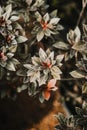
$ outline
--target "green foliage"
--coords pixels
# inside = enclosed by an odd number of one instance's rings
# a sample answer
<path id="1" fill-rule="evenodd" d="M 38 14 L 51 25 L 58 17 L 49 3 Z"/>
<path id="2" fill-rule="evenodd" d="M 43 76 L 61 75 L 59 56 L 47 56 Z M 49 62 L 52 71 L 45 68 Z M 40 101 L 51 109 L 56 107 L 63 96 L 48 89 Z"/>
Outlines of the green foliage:
<path id="1" fill-rule="evenodd" d="M 5 81 L 7 85 L 14 89 L 16 94 L 21 92 L 24 90 L 28 91 L 29 96 L 33 96 L 38 95 L 41 103 L 49 100 L 51 95 L 51 91 L 56 91 L 58 87 L 57 84 L 59 80 L 63 80 L 65 75 L 64 74 L 64 70 L 66 70 L 67 63 L 69 63 L 68 67 L 69 69 L 68 76 L 70 77 L 65 80 L 73 79 L 74 80 L 81 79 L 83 84 L 81 87 L 83 96 L 85 93 L 87 96 L 87 81 L 86 83 L 87 77 L 87 26 L 86 22 L 82 21 L 82 26 L 79 26 L 79 22 L 80 22 L 87 4 L 87 0 L 82 0 L 82 10 L 80 16 L 74 29 L 70 29 L 66 34 L 66 40 L 61 37 L 62 32 L 65 28 L 61 24 L 61 19 L 57 15 L 57 9 L 49 13 L 48 11 L 48 7 L 45 0 L 25 0 L 27 1 L 21 0 L 8 0 L 6 3 L 6 7 L 0 7 L 0 80 L 1 82 Z M 61 114 L 60 113 L 56 116 L 60 123 L 60 124 L 55 127 L 58 130 L 76 130 L 80 126 L 84 130 L 86 130 L 87 126 L 86 124 L 87 120 L 87 107 L 86 103 L 87 99 L 86 99 L 83 104 L 82 108 L 76 108 L 77 115 L 68 118 Z M 12 97 L 8 91 L 10 87 L 6 89 L 3 88 L 1 91 L 1 98 L 4 98 L 5 96 Z M 70 61 L 74 63 L 70 65 Z"/>

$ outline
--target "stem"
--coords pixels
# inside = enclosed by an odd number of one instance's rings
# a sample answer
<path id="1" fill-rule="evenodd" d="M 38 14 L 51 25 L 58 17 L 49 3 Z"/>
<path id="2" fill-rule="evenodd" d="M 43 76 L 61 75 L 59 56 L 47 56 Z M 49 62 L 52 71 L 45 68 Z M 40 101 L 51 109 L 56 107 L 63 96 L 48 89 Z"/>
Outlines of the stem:
<path id="1" fill-rule="evenodd" d="M 84 12 L 86 5 L 85 3 L 85 7 L 84 5 L 80 13 L 76 26 L 78 26 L 80 22 Z"/>

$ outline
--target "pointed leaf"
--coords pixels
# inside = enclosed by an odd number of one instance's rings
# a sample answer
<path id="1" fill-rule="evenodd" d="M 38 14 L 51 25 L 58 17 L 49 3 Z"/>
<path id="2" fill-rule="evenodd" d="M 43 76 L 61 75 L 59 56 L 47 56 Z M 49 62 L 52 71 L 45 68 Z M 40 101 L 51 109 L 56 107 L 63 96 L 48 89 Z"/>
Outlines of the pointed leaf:
<path id="1" fill-rule="evenodd" d="M 63 50 L 69 50 L 69 45 L 68 44 L 61 41 L 59 42 L 55 42 L 57 43 L 53 44 L 53 47 Z"/>
<path id="2" fill-rule="evenodd" d="M 44 32 L 42 30 L 38 32 L 37 35 L 37 40 L 38 42 L 42 40 L 44 36 Z"/>
<path id="3" fill-rule="evenodd" d="M 84 78 L 85 76 L 76 70 L 71 72 L 70 71 L 70 75 L 75 78 Z"/>

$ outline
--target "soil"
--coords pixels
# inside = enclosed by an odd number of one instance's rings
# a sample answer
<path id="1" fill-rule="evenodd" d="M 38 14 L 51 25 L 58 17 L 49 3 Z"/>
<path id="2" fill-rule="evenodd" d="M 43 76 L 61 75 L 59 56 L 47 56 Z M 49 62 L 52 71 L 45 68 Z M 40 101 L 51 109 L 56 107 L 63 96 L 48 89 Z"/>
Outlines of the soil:
<path id="1" fill-rule="evenodd" d="M 12 99 L 5 98 L 1 100 L 0 101 L 0 130 L 54 130 L 54 126 L 59 123 L 58 122 L 54 115 L 60 112 L 64 113 L 63 106 L 58 101 L 59 93 L 57 92 L 54 93 L 49 101 L 42 104 L 39 102 L 37 97 L 34 97 L 30 98 L 27 94 L 26 92 L 23 92 L 19 94 L 17 99 L 14 101 L 10 100 Z"/>

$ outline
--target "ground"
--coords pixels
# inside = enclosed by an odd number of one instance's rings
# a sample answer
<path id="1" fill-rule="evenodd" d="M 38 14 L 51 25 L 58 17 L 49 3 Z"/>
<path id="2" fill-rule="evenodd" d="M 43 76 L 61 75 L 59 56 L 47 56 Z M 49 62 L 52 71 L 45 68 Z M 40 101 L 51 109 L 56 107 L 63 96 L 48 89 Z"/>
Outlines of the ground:
<path id="1" fill-rule="evenodd" d="M 11 99 L 7 99 L 7 98 L 0 100 L 0 130 L 54 130 L 54 127 L 58 122 L 55 117 L 54 115 L 58 113 L 59 112 L 63 112 L 64 114 L 63 106 L 58 102 L 58 98 L 59 96 L 58 92 L 54 93 L 49 101 L 42 104 L 37 100 L 39 99 L 35 97 L 31 98 L 24 92 L 22 92 L 18 97 L 16 101 L 12 101 Z"/>

